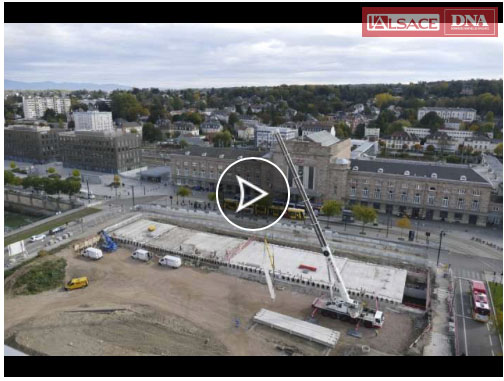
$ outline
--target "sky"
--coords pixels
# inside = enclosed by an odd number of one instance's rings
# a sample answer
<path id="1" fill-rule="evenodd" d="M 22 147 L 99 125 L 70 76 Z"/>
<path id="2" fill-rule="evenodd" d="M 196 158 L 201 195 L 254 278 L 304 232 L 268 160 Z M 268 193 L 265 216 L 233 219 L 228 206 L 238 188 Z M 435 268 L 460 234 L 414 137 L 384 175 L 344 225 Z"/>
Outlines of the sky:
<path id="1" fill-rule="evenodd" d="M 503 71 L 503 38 L 362 38 L 360 23 L 350 24 L 4 24 L 4 79 L 28 82 L 52 81 L 57 82 L 86 82 L 100 84 L 114 84 L 139 87 L 190 88 L 244 86 L 271 86 L 283 84 L 335 84 L 390 83 L 479 78 L 501 79 Z M 502 36 L 502 25 L 499 25 L 499 36 Z"/>

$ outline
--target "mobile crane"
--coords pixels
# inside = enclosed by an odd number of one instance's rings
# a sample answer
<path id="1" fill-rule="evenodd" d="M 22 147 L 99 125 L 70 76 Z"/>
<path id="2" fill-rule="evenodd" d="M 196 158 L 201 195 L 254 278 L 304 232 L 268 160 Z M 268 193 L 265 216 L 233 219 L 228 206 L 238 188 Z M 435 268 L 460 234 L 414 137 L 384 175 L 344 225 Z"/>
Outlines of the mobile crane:
<path id="1" fill-rule="evenodd" d="M 335 261 L 328 243 L 324 235 L 301 180 L 285 144 L 279 132 L 277 130 L 274 134 L 291 173 L 294 182 L 302 198 L 316 235 L 320 244 L 322 253 L 326 257 L 328 271 L 330 295 L 316 298 L 311 307 L 320 310 L 322 314 L 330 317 L 359 322 L 363 322 L 366 327 L 372 327 L 379 328 L 383 325 L 384 319 L 383 312 L 372 308 L 364 307 L 362 303 L 350 297 Z M 339 295 L 335 295 L 335 291 L 338 291 Z"/>

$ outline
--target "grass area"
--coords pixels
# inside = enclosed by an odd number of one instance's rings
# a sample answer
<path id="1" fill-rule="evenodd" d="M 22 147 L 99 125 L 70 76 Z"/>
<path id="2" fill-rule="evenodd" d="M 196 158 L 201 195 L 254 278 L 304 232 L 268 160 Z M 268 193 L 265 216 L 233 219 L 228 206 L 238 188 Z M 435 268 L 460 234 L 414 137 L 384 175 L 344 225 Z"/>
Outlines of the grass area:
<path id="1" fill-rule="evenodd" d="M 25 239 L 37 234 L 47 233 L 51 229 L 63 225 L 67 223 L 86 216 L 100 211 L 100 209 L 94 208 L 86 208 L 79 211 L 61 217 L 51 221 L 44 224 L 39 225 L 28 230 L 17 233 L 5 238 L 4 243 L 4 247 L 15 242 Z"/>
<path id="2" fill-rule="evenodd" d="M 496 314 L 495 318 L 498 331 L 502 336 L 503 332 L 503 285 L 498 283 L 489 282 L 490 290 L 492 299 L 495 309 Z"/>
<path id="3" fill-rule="evenodd" d="M 13 287 L 14 294 L 23 295 L 35 294 L 62 286 L 65 276 L 66 260 L 62 258 L 52 260 L 48 260 L 32 266 L 23 274 L 18 277 Z"/>

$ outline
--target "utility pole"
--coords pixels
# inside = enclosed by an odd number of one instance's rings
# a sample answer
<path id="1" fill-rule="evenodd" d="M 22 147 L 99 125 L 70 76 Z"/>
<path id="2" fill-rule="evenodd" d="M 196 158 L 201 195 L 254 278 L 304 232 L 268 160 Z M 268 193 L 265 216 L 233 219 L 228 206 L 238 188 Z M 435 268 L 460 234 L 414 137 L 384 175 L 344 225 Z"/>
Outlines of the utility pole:
<path id="1" fill-rule="evenodd" d="M 442 237 L 446 234 L 444 231 L 441 231 L 440 234 L 440 238 L 438 251 L 437 262 L 437 267 L 439 264 L 440 254 L 442 241 Z"/>
<path id="2" fill-rule="evenodd" d="M 87 189 L 88 195 L 88 203 L 90 203 L 90 193 L 88 179 L 86 178 Z"/>
<path id="3" fill-rule="evenodd" d="M 387 214 L 387 223 L 386 238 L 388 238 L 389 234 L 390 217 L 390 214 Z"/>
<path id="4" fill-rule="evenodd" d="M 131 185 L 132 191 L 132 196 L 133 210 L 135 209 L 135 205 L 134 192 L 134 185 Z"/>

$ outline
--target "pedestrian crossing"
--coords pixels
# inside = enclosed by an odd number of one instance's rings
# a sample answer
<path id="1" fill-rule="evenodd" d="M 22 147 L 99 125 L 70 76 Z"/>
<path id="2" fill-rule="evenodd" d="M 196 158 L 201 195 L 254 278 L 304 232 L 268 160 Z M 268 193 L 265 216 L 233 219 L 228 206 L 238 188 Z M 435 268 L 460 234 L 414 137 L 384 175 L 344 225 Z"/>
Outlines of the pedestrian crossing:
<path id="1" fill-rule="evenodd" d="M 494 282 L 501 283 L 503 282 L 502 277 L 500 273 L 496 273 L 494 277 L 494 272 L 485 272 L 459 268 L 452 268 L 452 273 L 454 278 L 460 278 L 472 280 L 476 280 Z"/>

